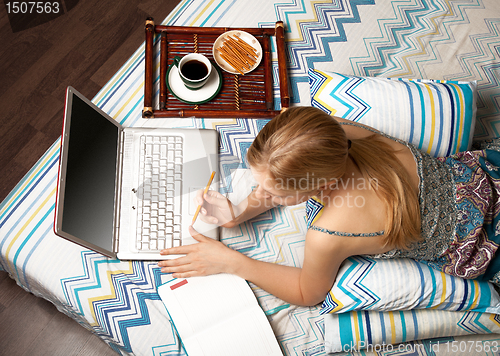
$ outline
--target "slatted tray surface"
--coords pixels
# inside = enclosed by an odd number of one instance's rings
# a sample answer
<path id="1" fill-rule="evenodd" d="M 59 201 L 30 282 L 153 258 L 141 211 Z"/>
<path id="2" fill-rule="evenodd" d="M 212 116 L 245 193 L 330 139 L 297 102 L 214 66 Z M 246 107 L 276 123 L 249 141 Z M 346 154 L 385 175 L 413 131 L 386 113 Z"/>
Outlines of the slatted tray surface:
<path id="1" fill-rule="evenodd" d="M 201 117 L 273 117 L 281 111 L 274 109 L 274 101 L 271 50 L 271 36 L 276 36 L 276 45 L 278 49 L 278 68 L 280 87 L 281 109 L 289 106 L 288 88 L 284 55 L 284 38 L 282 22 L 278 22 L 275 28 L 248 28 L 238 29 L 252 34 L 259 42 L 263 51 L 262 61 L 252 72 L 242 75 L 231 74 L 219 68 L 223 78 L 222 87 L 216 97 L 206 103 L 198 104 L 192 104 L 181 101 L 167 89 L 165 78 L 175 56 L 183 56 L 189 53 L 202 53 L 216 65 L 212 52 L 214 43 L 220 35 L 236 28 L 211 28 L 168 26 L 157 26 L 146 23 L 146 54 L 145 93 L 143 117 L 188 117 L 192 116 Z M 152 71 L 153 65 L 153 36 L 160 36 L 160 88 L 159 109 L 153 108 L 152 101 L 153 90 Z"/>

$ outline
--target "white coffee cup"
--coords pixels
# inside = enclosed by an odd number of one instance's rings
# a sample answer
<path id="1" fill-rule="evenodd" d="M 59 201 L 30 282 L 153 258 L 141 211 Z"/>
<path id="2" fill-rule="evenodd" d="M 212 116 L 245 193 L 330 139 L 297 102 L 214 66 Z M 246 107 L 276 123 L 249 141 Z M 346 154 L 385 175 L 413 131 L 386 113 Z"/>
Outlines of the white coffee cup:
<path id="1" fill-rule="evenodd" d="M 179 74 L 184 84 L 188 89 L 197 90 L 204 86 L 210 76 L 212 69 L 212 65 L 209 59 L 204 55 L 197 53 L 190 53 L 181 58 L 182 57 L 176 56 L 174 58 L 174 63 L 178 68 Z"/>

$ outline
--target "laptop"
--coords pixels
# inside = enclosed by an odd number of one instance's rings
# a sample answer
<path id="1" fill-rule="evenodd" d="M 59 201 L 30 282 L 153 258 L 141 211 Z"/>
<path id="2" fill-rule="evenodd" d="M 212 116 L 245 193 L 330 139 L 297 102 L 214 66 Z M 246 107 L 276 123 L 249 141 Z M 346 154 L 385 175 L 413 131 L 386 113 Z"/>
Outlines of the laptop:
<path id="1" fill-rule="evenodd" d="M 160 256 L 160 250 L 167 247 L 197 243 L 188 231 L 197 207 L 194 200 L 197 191 L 206 187 L 212 172 L 216 173 L 210 188 L 218 190 L 218 135 L 216 130 L 206 129 L 134 128 L 126 128 L 109 116 L 72 87 L 67 87 L 60 157 L 54 228 L 57 235 L 109 257 L 124 260 L 157 260 L 179 256 Z M 193 227 L 199 232 L 214 239 L 219 239 L 219 229 L 216 225 L 206 224 L 199 217 Z"/>

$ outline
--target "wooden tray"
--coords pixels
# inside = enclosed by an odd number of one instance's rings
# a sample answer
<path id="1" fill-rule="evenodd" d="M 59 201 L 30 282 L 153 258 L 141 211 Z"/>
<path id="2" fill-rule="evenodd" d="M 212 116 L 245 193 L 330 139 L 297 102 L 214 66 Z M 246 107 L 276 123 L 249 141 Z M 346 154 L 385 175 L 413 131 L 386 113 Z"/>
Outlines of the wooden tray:
<path id="1" fill-rule="evenodd" d="M 275 36 L 277 49 L 281 110 L 286 110 L 289 106 L 288 81 L 287 74 L 283 23 L 279 20 L 274 28 L 234 28 L 212 27 L 189 27 L 156 25 L 150 17 L 146 22 L 145 29 L 146 35 L 144 100 L 143 118 L 189 117 L 223 118 L 234 117 L 263 118 L 275 117 L 281 111 L 274 108 L 273 80 L 271 54 L 270 36 Z M 219 35 L 230 30 L 240 30 L 248 32 L 257 38 L 263 48 L 263 59 L 257 68 L 251 72 L 244 75 L 235 75 L 221 70 L 223 81 L 221 90 L 215 98 L 205 104 L 187 104 L 178 99 L 167 90 L 166 77 L 168 67 L 172 64 L 174 56 L 182 56 L 188 53 L 196 52 L 201 53 L 213 60 L 212 50 L 213 44 Z M 156 35 L 160 35 L 160 86 L 159 109 L 153 109 L 153 48 L 154 39 Z"/>

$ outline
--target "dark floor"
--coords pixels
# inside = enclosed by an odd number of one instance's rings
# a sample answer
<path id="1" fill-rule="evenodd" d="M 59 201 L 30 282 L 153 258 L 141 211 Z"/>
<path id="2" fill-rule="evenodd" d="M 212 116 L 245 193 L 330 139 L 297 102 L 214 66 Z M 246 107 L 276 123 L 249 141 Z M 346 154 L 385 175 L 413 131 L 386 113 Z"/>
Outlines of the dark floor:
<path id="1" fill-rule="evenodd" d="M 107 356 L 117 355 L 110 347 L 90 332 L 85 329 L 76 322 L 60 312 L 49 302 L 24 291 L 4 272 L 0 272 L 0 355 L 45 355 L 49 356 L 59 355 L 64 356 L 68 355 L 81 356 L 94 355 Z"/>
<path id="2" fill-rule="evenodd" d="M 180 0 L 138 0 L 116 1 L 90 0 L 66 0 L 61 2 L 60 15 L 26 15 L 22 17 L 13 15 L 12 1 L 5 1 L 0 10 L 0 203 L 4 199 L 27 172 L 60 135 L 66 87 L 70 84 L 87 97 L 92 98 L 144 41 L 144 22 L 149 15 L 161 23 Z M 52 304 L 26 292 L 15 284 L 5 272 L 0 272 L 0 355 L 100 355 L 115 354 L 108 346 L 78 324 L 56 310 Z"/>

